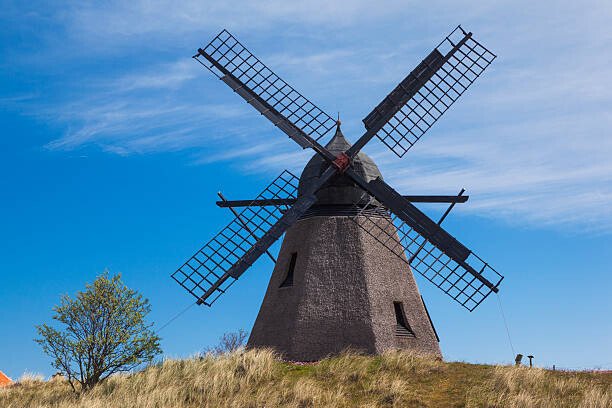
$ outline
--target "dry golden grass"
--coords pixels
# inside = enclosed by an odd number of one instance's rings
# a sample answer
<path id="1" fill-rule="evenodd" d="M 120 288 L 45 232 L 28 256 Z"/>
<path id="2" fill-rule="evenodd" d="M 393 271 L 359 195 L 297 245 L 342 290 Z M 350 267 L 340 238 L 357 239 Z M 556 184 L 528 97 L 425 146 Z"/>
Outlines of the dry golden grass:
<path id="1" fill-rule="evenodd" d="M 377 357 L 365 356 L 350 352 L 310 365 L 296 365 L 282 362 L 269 350 L 240 351 L 225 355 L 197 357 L 187 360 L 169 360 L 132 375 L 114 376 L 83 396 L 75 396 L 66 382 L 61 379 L 47 382 L 34 378 L 28 378 L 14 386 L 0 390 L 0 408 L 41 407 L 82 408 L 123 407 L 170 407 L 174 408 L 195 407 L 416 407 L 612 407 L 612 373 L 576 373 L 554 372 L 537 369 L 476 365 L 461 363 L 445 363 L 435 359 L 404 352 L 391 352 Z"/>

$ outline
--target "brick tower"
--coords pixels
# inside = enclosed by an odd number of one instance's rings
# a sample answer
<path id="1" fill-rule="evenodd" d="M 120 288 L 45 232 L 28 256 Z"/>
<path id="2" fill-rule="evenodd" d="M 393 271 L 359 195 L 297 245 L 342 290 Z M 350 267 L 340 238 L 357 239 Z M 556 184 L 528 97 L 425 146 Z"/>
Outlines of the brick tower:
<path id="1" fill-rule="evenodd" d="M 388 349 L 406 349 L 441 356 L 437 337 L 407 262 L 400 259 L 355 223 L 364 221 L 365 217 L 356 215 L 354 203 L 358 201 L 364 192 L 355 187 L 349 179 L 339 174 L 317 193 L 317 201 L 299 221 L 287 230 L 261 307 L 248 342 L 248 347 L 271 347 L 288 359 L 299 361 L 314 361 L 340 352 L 348 348 L 376 355 Z M 299 192 L 304 191 L 308 184 L 316 180 L 327 165 L 319 155 L 314 155 L 300 176 Z M 368 181 L 380 176 L 378 166 L 366 155 L 360 152 L 354 160 L 354 169 Z M 326 147 L 334 153 L 344 152 L 351 146 L 342 134 L 338 125 L 335 135 Z M 393 225 L 386 214 L 374 215 L 369 213 L 368 218 L 377 217 L 376 222 L 398 239 Z"/>

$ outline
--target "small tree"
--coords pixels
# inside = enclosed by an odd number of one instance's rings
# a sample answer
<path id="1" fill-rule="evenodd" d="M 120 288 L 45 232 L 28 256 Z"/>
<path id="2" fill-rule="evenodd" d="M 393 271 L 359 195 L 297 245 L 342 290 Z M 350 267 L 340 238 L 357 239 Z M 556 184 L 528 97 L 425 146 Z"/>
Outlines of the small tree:
<path id="1" fill-rule="evenodd" d="M 152 324 L 145 323 L 145 318 L 150 311 L 149 301 L 136 292 L 123 284 L 120 274 L 110 277 L 107 270 L 91 284 L 87 284 L 85 292 L 78 292 L 74 299 L 66 295 L 62 296 L 59 306 L 55 306 L 53 319 L 59 322 L 64 327 L 59 330 L 45 324 L 36 327 L 40 337 L 34 340 L 42 346 L 44 352 L 53 358 L 52 366 L 66 377 L 75 392 L 77 383 L 82 391 L 87 391 L 114 373 L 130 371 L 145 362 L 149 362 L 161 351 L 159 343 L 160 339 L 152 330 Z"/>
<path id="2" fill-rule="evenodd" d="M 248 333 L 242 329 L 238 329 L 240 330 L 236 332 L 227 332 L 223 334 L 219 340 L 219 342 L 216 346 L 205 349 L 205 352 L 219 355 L 221 354 L 233 352 L 245 346 L 248 335 Z"/>

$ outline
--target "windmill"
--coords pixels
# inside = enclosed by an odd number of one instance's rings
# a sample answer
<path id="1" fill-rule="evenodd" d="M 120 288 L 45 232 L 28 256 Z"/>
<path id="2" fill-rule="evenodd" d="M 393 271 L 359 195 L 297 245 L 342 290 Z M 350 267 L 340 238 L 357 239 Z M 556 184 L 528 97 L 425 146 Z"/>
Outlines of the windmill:
<path id="1" fill-rule="evenodd" d="M 225 29 L 193 57 L 304 149 L 309 148 L 316 152 L 299 177 L 285 170 L 254 199 L 229 201 L 221 193 L 217 206 L 231 208 L 235 218 L 172 274 L 173 278 L 202 304 L 210 306 L 264 253 L 275 261 L 268 249 L 285 234 L 263 302 L 248 342 L 249 347 L 271 346 L 288 359 L 303 361 L 316 360 L 349 347 L 376 354 L 391 348 L 402 348 L 440 355 L 439 340 L 412 274 L 415 270 L 471 312 L 492 292 L 497 292 L 503 277 L 479 257 L 447 232 L 440 225 L 455 204 L 467 201 L 462 190 L 457 196 L 402 196 L 384 181 L 376 164 L 360 150 L 375 136 L 399 157 L 403 156 L 482 73 L 496 57 L 459 25 L 364 118 L 365 132 L 353 145 L 342 134 L 340 122 L 321 110 L 273 72 Z M 414 202 L 440 202 L 451 204 L 438 222 L 432 220 L 415 206 Z M 319 141 L 333 133 L 331 140 L 324 145 Z"/>

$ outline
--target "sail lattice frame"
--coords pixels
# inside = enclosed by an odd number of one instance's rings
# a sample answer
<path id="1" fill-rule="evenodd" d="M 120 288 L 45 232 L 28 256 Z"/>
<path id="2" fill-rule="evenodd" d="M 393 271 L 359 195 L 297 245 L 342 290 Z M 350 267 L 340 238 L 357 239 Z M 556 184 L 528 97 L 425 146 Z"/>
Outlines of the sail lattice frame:
<path id="1" fill-rule="evenodd" d="M 375 135 L 392 151 L 401 158 L 469 87 L 494 60 L 496 56 L 471 36 L 466 38 L 466 33 L 458 27 L 435 48 L 443 56 L 450 55 L 448 59 L 418 91 L 411 99 L 407 101 Z M 434 59 L 430 64 L 436 64 Z"/>
<path id="2" fill-rule="evenodd" d="M 226 279 L 214 290 L 213 294 L 204 299 L 203 297 L 210 289 L 218 284 L 224 275 L 281 217 L 290 206 L 282 204 L 265 206 L 247 206 L 225 227 L 190 258 L 175 272 L 170 276 L 201 303 L 210 306 L 237 280 L 232 277 Z M 255 200 L 293 199 L 297 197 L 297 186 L 300 179 L 286 169 L 257 196 Z"/>
<path id="3" fill-rule="evenodd" d="M 242 83 L 253 91 L 268 103 L 277 111 L 308 135 L 317 140 L 320 139 L 336 126 L 336 120 L 315 105 L 271 70 L 245 47 L 227 30 L 222 30 L 202 51 L 226 69 Z M 193 56 L 203 65 L 220 78 L 224 75 L 199 55 Z"/>
<path id="4" fill-rule="evenodd" d="M 364 231 L 375 239 L 393 254 L 408 264 L 421 275 L 469 311 L 473 311 L 493 291 L 465 269 L 428 241 L 395 215 L 382 207 L 371 204 L 375 201 L 370 198 L 367 202 L 363 201 L 354 205 L 359 209 L 350 218 Z M 497 287 L 502 282 L 503 276 L 471 251 L 465 262 Z M 371 210 L 373 206 L 378 207 L 376 211 Z"/>

